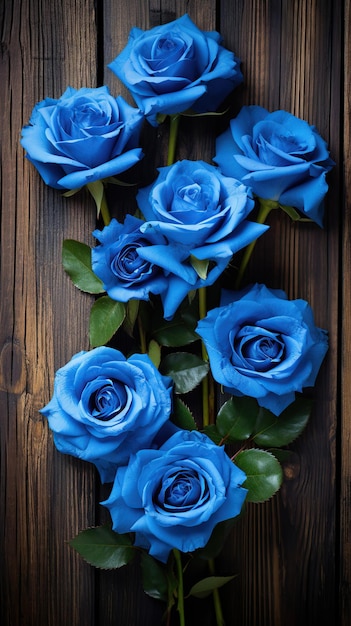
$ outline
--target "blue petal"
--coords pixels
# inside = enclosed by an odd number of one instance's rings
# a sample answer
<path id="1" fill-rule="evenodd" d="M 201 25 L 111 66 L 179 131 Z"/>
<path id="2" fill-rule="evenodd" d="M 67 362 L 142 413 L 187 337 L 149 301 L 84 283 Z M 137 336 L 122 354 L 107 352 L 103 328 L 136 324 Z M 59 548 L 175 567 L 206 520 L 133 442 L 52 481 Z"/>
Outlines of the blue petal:
<path id="1" fill-rule="evenodd" d="M 61 178 L 58 182 L 62 188 L 71 189 L 75 189 L 92 182 L 116 175 L 127 170 L 137 163 L 142 158 L 143 154 L 141 148 L 135 148 L 121 155 L 110 161 L 91 169 L 88 169 L 71 173 Z"/>

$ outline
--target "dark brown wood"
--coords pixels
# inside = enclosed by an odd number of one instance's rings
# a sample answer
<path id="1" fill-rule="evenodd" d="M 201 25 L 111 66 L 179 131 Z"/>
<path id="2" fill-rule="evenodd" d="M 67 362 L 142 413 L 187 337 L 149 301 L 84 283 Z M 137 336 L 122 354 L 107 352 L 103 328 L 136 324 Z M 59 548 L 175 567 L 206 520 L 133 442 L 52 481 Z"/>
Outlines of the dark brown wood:
<path id="1" fill-rule="evenodd" d="M 342 323 L 341 378 L 341 404 L 342 418 L 340 426 L 340 450 L 341 454 L 340 463 L 340 475 L 341 483 L 340 506 L 341 571 L 340 590 L 341 605 L 340 610 L 342 626 L 347 626 L 351 620 L 351 456 L 350 452 L 351 442 L 351 387 L 350 382 L 351 360 L 351 286 L 350 282 L 351 260 L 351 126 L 351 97 L 350 87 L 351 65 L 351 4 L 348 0 L 345 4 L 344 22 L 345 26 L 344 41 L 344 122 L 343 167 L 344 203 L 342 284 L 342 308 L 343 312 Z"/>
<path id="2" fill-rule="evenodd" d="M 21 127 L 28 122 L 33 106 L 45 97 L 58 98 L 69 84 L 75 87 L 96 85 L 96 26 L 93 1 L 49 3 L 43 2 L 24 3 L 16 0 L 1 4 L 2 30 L 1 81 L 4 86 L 1 101 L 2 168 L 1 288 L 1 531 L 1 612 L 3 624 L 20 625 L 94 624 L 94 580 L 90 568 L 74 554 L 66 542 L 81 528 L 94 523 L 94 475 L 90 467 L 83 468 L 74 460 L 56 453 L 46 421 L 37 411 L 51 398 L 54 371 L 69 360 L 76 351 L 88 348 L 87 329 L 90 301 L 73 288 L 61 265 L 61 248 L 64 237 L 83 238 L 95 225 L 95 210 L 92 203 L 77 197 L 68 201 L 58 192 L 45 186 L 25 157 L 19 142 Z"/>
<path id="3" fill-rule="evenodd" d="M 101 488 L 92 467 L 55 451 L 47 424 L 38 411 L 50 398 L 55 370 L 78 351 L 89 347 L 87 332 L 91 298 L 75 290 L 61 268 L 61 243 L 66 236 L 90 243 L 96 215 L 92 201 L 82 193 L 68 200 L 44 185 L 34 168 L 25 159 L 19 143 L 20 129 L 27 122 L 34 104 L 45 97 L 59 97 L 68 85 L 78 87 L 107 84 L 115 95 L 120 93 L 132 103 L 129 93 L 106 66 L 126 44 L 131 27 L 150 28 L 188 12 L 201 29 L 219 29 L 226 45 L 242 59 L 245 82 L 228 101 L 229 110 L 221 119 L 182 120 L 177 157 L 212 161 L 215 138 L 243 104 L 259 104 L 271 110 L 283 108 L 315 125 L 329 144 L 336 166 L 330 176 L 324 229 L 305 223 L 295 224 L 278 212 L 269 215 L 270 231 L 257 245 L 247 278 L 286 290 L 290 297 L 309 300 L 318 325 L 329 330 L 330 349 L 312 394 L 315 401 L 313 416 L 304 434 L 291 446 L 292 457 L 285 469 L 285 483 L 279 495 L 263 505 L 249 505 L 246 515 L 237 522 L 216 565 L 219 574 L 239 574 L 221 593 L 226 623 L 247 626 L 348 626 L 351 620 L 351 563 L 350 426 L 351 326 L 350 190 L 351 186 L 350 126 L 351 14 L 350 0 L 148 0 L 98 0 L 63 0 L 58 3 L 13 0 L 0 5 L 2 29 L 0 75 L 3 92 L 1 101 L 2 178 L 0 373 L 0 560 L 1 576 L 0 617 L 4 626 L 108 626 L 112 625 L 145 626 L 161 624 L 163 607 L 143 593 L 137 566 L 114 572 L 98 572 L 79 559 L 66 542 L 80 530 L 106 518 L 99 501 L 108 495 L 108 488 Z M 164 165 L 168 131 L 167 126 L 146 130 L 146 173 L 151 182 L 157 167 Z M 111 210 L 115 214 L 135 208 L 135 189 L 121 188 L 110 191 Z M 210 601 L 190 604 L 188 623 L 215 624 Z"/>
<path id="4" fill-rule="evenodd" d="M 329 179 L 330 191 L 326 205 L 326 223 L 323 231 L 310 224 L 293 224 L 280 215 L 270 216 L 271 230 L 257 245 L 251 271 L 252 279 L 267 283 L 267 276 L 272 287 L 284 288 L 290 297 L 307 299 L 313 308 L 317 325 L 330 330 L 330 349 L 313 394 L 315 405 L 311 422 L 303 435 L 294 445 L 294 463 L 287 468 L 287 479 L 278 497 L 263 507 L 250 506 L 247 519 L 243 519 L 241 532 L 233 534 L 232 552 L 237 555 L 239 576 L 233 608 L 241 605 L 240 623 L 246 626 L 253 624 L 294 625 L 300 623 L 311 625 L 337 623 L 336 588 L 338 573 L 335 563 L 335 550 L 338 539 L 336 520 L 338 505 L 336 482 L 336 447 L 335 434 L 337 423 L 338 281 L 331 278 L 338 276 L 338 225 L 340 217 L 340 191 L 338 187 L 340 172 L 340 121 L 339 114 L 341 81 L 340 48 L 342 20 L 340 3 L 330 2 L 237 2 L 233 5 L 224 4 L 221 15 L 221 30 L 229 47 L 241 55 L 246 83 L 242 93 L 242 104 L 258 103 L 270 110 L 283 108 L 315 125 L 329 143 L 333 158 L 339 163 Z"/>

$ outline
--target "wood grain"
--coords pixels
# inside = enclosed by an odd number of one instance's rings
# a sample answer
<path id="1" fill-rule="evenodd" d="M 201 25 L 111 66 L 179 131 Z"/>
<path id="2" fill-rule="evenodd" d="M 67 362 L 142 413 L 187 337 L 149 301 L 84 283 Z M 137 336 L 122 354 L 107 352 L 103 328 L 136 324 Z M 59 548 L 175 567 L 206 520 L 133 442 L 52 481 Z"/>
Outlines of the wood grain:
<path id="1" fill-rule="evenodd" d="M 341 450 L 340 469 L 341 488 L 340 499 L 340 559 L 341 565 L 340 598 L 341 603 L 340 612 L 342 626 L 347 626 L 351 621 L 351 416 L 351 373 L 351 282 L 350 278 L 351 264 L 351 129 L 350 121 L 351 117 L 351 2 L 345 2 L 344 64 L 344 128 L 343 161 L 344 213 L 343 230 L 342 299 L 342 329 L 341 372 L 341 405 L 340 446 Z"/>
<path id="2" fill-rule="evenodd" d="M 87 332 L 91 298 L 75 290 L 61 268 L 61 241 L 68 236 L 91 244 L 96 215 L 92 201 L 82 193 L 67 200 L 44 184 L 31 164 L 26 161 L 18 139 L 35 103 L 46 97 L 58 98 L 69 84 L 75 87 L 107 84 L 114 95 L 121 94 L 132 104 L 131 95 L 106 65 L 125 47 L 131 27 L 146 29 L 188 13 L 201 29 L 221 31 L 225 44 L 241 58 L 245 82 L 227 101 L 228 113 L 215 120 L 182 120 L 176 157 L 212 161 L 215 139 L 244 104 L 258 103 L 270 110 L 283 108 L 315 125 L 329 144 L 336 166 L 330 174 L 324 229 L 307 223 L 292 224 L 287 216 L 274 212 L 269 218 L 270 232 L 258 242 L 246 279 L 286 290 L 289 297 L 309 300 L 318 325 L 329 330 L 330 350 L 311 395 L 315 400 L 313 416 L 304 434 L 291 446 L 292 456 L 285 468 L 286 481 L 279 495 L 263 505 L 249 505 L 246 514 L 237 522 L 216 565 L 219 574 L 239 574 L 221 593 L 226 623 L 244 626 L 348 626 L 351 620 L 351 513 L 350 414 L 351 410 L 350 239 L 351 167 L 350 142 L 351 0 L 148 0 L 98 0 L 63 0 L 58 3 L 13 0 L 0 5 L 2 32 L 0 72 L 4 92 L 0 101 L 2 158 L 0 381 L 1 416 L 0 421 L 0 615 L 3 626 L 154 626 L 162 623 L 163 607 L 143 593 L 137 565 L 114 572 L 97 572 L 78 557 L 66 543 L 79 530 L 103 521 L 108 516 L 99 504 L 108 494 L 108 487 L 101 488 L 92 467 L 56 452 L 47 424 L 38 411 L 50 398 L 55 371 L 77 351 L 89 348 Z M 130 181 L 153 180 L 157 167 L 165 164 L 168 126 L 144 128 L 145 160 L 125 177 Z M 120 215 L 135 208 L 136 187 L 109 190 L 111 213 Z M 214 625 L 211 602 L 188 602 L 188 624 Z"/>
<path id="3" fill-rule="evenodd" d="M 81 469 L 80 464 L 56 453 L 46 420 L 37 412 L 51 396 L 54 371 L 79 350 L 87 348 L 87 325 L 89 302 L 71 286 L 61 267 L 61 246 L 64 237 L 86 237 L 95 222 L 94 208 L 76 198 L 68 201 L 58 192 L 46 187 L 33 167 L 25 158 L 19 140 L 22 126 L 27 123 L 33 106 L 44 97 L 58 98 L 67 86 L 96 85 L 96 37 L 93 1 L 51 3 L 42 2 L 24 3 L 15 1 L 2 6 L 3 28 L 1 63 L 2 84 L 7 85 L 1 107 L 2 157 L 1 300 L 1 503 L 2 521 L 0 534 L 1 548 L 1 611 L 3 624 L 49 625 L 68 624 L 92 624 L 94 619 L 94 589 L 91 571 L 70 549 L 67 542 L 80 528 L 94 523 L 94 477 L 90 468 Z M 80 30 L 81 15 L 87 16 L 84 32 Z"/>
<path id="4" fill-rule="evenodd" d="M 294 461 L 288 469 L 289 475 L 278 497 L 264 507 L 249 506 L 248 518 L 243 519 L 241 533 L 233 534 L 232 553 L 236 555 L 239 573 L 238 592 L 232 605 L 232 612 L 241 605 L 240 623 L 244 625 L 284 625 L 333 623 L 337 611 L 335 596 L 337 572 L 334 566 L 334 553 L 338 530 L 335 524 L 337 497 L 335 485 L 336 464 L 337 366 L 338 340 L 338 282 L 330 277 L 338 275 L 338 230 L 340 207 L 339 176 L 337 168 L 329 178 L 330 188 L 326 209 L 326 227 L 323 231 L 312 224 L 292 224 L 286 216 L 276 214 L 269 216 L 270 232 L 258 242 L 249 277 L 253 281 L 266 282 L 269 276 L 270 286 L 284 289 L 290 297 L 307 299 L 314 310 L 317 325 L 330 329 L 330 349 L 313 394 L 315 406 L 311 422 L 302 437 L 293 445 Z M 228 45 L 241 56 L 246 80 L 240 103 L 248 104 L 257 103 L 271 111 L 283 108 L 315 125 L 330 145 L 334 159 L 339 160 L 340 127 L 334 116 L 340 104 L 340 54 L 334 43 L 341 39 L 340 5 L 332 2 L 268 2 L 236 2 L 234 12 L 231 5 L 225 3 L 221 12 L 221 31 Z"/>

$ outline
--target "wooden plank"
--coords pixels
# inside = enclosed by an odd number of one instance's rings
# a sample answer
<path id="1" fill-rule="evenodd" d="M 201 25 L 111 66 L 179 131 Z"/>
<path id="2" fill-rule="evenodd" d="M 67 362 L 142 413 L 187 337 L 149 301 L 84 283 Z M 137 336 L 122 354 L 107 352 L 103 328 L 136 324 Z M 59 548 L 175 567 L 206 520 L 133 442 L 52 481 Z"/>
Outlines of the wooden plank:
<path id="1" fill-rule="evenodd" d="M 341 439 L 342 460 L 341 489 L 341 622 L 348 625 L 351 617 L 350 478 L 350 323 L 347 315 L 350 305 L 350 98 L 350 0 L 289 0 L 191 0 L 130 0 L 126 2 L 79 0 L 48 3 L 37 0 L 27 3 L 14 0 L 1 6 L 3 30 L 0 75 L 7 88 L 1 103 L 2 181 L 0 372 L 0 473 L 1 523 L 0 538 L 1 583 L 0 615 L 2 624 L 37 626 L 109 626 L 119 620 L 129 626 L 161 624 L 163 607 L 143 594 L 138 566 L 101 574 L 84 564 L 66 543 L 77 531 L 105 518 L 98 502 L 108 495 L 109 487 L 100 488 L 91 467 L 55 451 L 47 424 L 38 411 L 50 398 L 54 372 L 77 351 L 88 348 L 87 327 L 91 299 L 74 289 L 60 267 L 62 239 L 71 237 L 90 242 L 95 220 L 93 202 L 81 195 L 67 200 L 45 186 L 32 166 L 24 160 L 18 137 L 35 103 L 46 96 L 59 97 L 69 83 L 75 87 L 95 85 L 98 79 L 129 99 L 128 92 L 106 66 L 125 45 L 131 26 L 148 28 L 188 12 L 201 29 L 219 29 L 229 47 L 242 59 L 245 83 L 230 101 L 230 110 L 224 119 L 198 121 L 199 140 L 193 141 L 193 121 L 182 122 L 177 155 L 181 158 L 212 160 L 216 135 L 244 103 L 258 103 L 272 110 L 281 106 L 314 124 L 330 144 L 333 158 L 340 164 L 342 10 L 345 5 L 344 146 L 345 220 L 343 232 L 344 274 L 340 274 L 338 248 L 340 194 L 339 183 L 340 167 L 331 172 L 325 230 L 306 224 L 293 226 L 285 216 L 271 215 L 271 232 L 259 242 L 247 279 L 267 282 L 311 303 L 319 325 L 330 330 L 330 350 L 315 387 L 315 412 L 306 432 L 292 447 L 292 461 L 286 468 L 286 482 L 279 496 L 262 506 L 250 506 L 247 515 L 236 525 L 217 564 L 220 573 L 240 573 L 237 579 L 221 592 L 227 622 L 250 626 L 283 626 L 334 624 L 339 620 L 337 590 L 339 555 L 338 551 L 337 448 L 335 438 L 338 414 L 337 373 L 340 366 L 338 334 L 339 275 L 343 278 L 342 406 Z M 156 167 L 164 163 L 168 132 L 166 126 L 157 129 L 147 128 L 147 174 L 152 181 Z M 119 188 L 109 192 L 113 214 L 135 207 L 135 189 Z M 190 604 L 191 623 L 214 624 L 213 612 L 204 601 Z"/>
<path id="2" fill-rule="evenodd" d="M 348 626 L 351 621 L 351 416 L 351 387 L 350 383 L 351 369 L 351 320 L 350 316 L 351 306 L 351 248 L 350 244 L 351 238 L 351 96 L 351 2 L 347 0 L 345 4 L 344 23 L 345 27 L 344 36 L 344 133 L 343 151 L 344 213 L 343 234 L 342 295 L 342 309 L 344 314 L 342 318 L 341 391 L 341 405 L 342 415 L 340 432 L 341 450 L 341 485 L 340 504 L 341 508 L 340 523 L 341 551 L 341 574 L 340 589 L 341 611 L 341 626 Z"/>
<path id="3" fill-rule="evenodd" d="M 2 164 L 1 293 L 1 391 L 1 527 L 0 534 L 1 556 L 1 623 L 5 625 L 25 624 L 29 626 L 69 624 L 90 626 L 94 621 L 94 583 L 91 569 L 78 558 L 66 542 L 81 528 L 94 522 L 94 474 L 90 468 L 56 452 L 46 420 L 37 412 L 50 398 L 55 370 L 69 360 L 74 353 L 88 347 L 87 332 L 89 300 L 72 287 L 61 266 L 61 248 L 64 237 L 83 238 L 90 232 L 95 223 L 95 210 L 92 203 L 83 201 L 81 196 L 66 201 L 58 191 L 47 188 L 32 165 L 26 160 L 19 142 L 21 127 L 28 122 L 33 106 L 44 97 L 58 98 L 69 84 L 75 87 L 96 85 L 96 33 L 93 0 L 80 0 L 49 3 L 38 0 L 28 3 L 14 1 L 1 4 L 3 32 L 0 68 L 3 88 L 1 103 Z"/>
<path id="4" fill-rule="evenodd" d="M 336 458 L 335 435 L 337 415 L 338 283 L 333 277 L 338 277 L 338 212 L 339 202 L 338 169 L 329 177 L 330 191 L 326 205 L 325 230 L 309 224 L 292 225 L 285 216 L 270 215 L 271 232 L 258 242 L 248 278 L 286 290 L 289 296 L 303 298 L 309 301 L 315 313 L 316 324 L 330 330 L 330 349 L 313 394 L 315 406 L 311 422 L 302 437 L 291 447 L 294 453 L 293 460 L 286 470 L 286 481 L 279 495 L 264 506 L 251 506 L 228 547 L 227 554 L 236 554 L 235 562 L 239 573 L 236 593 L 226 595 L 231 606 L 228 615 L 235 614 L 242 625 L 284 625 L 335 623 L 336 608 L 335 595 L 336 575 L 334 553 L 337 531 L 335 524 L 337 505 L 335 484 Z M 330 145 L 333 158 L 339 160 L 340 120 L 338 116 L 340 97 L 340 56 L 338 43 L 341 39 L 341 3 L 306 1 L 282 2 L 281 1 L 221 3 L 221 30 L 229 47 L 241 57 L 246 81 L 240 102 L 234 104 L 234 108 L 243 104 L 260 104 L 270 110 L 284 108 L 314 124 Z"/>

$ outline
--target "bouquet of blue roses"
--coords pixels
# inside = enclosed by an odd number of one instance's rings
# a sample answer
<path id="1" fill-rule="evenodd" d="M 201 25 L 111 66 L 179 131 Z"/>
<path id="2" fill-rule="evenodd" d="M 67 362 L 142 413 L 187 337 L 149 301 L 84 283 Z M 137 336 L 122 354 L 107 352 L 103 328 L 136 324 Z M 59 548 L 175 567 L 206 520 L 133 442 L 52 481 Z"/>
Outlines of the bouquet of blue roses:
<path id="1" fill-rule="evenodd" d="M 224 46 L 219 32 L 202 32 L 186 14 L 173 22 L 145 31 L 133 27 L 127 45 L 109 66 L 131 93 L 137 107 L 131 106 L 120 96 L 114 98 L 107 87 L 74 89 L 69 86 L 58 100 L 47 98 L 36 105 L 28 125 L 23 129 L 21 143 L 46 184 L 61 190 L 68 196 L 86 188 L 95 201 L 98 221 L 94 247 L 69 239 L 63 243 L 63 266 L 78 289 L 96 296 L 90 312 L 89 332 L 91 349 L 76 354 L 56 372 L 52 397 L 41 413 L 47 418 L 57 450 L 94 464 L 103 483 L 110 484 L 110 496 L 101 504 L 110 512 L 111 524 L 83 530 L 70 544 L 93 566 L 108 569 L 119 568 L 139 558 L 145 593 L 166 603 L 167 624 L 176 605 L 181 626 L 186 620 L 185 597 L 213 595 L 217 626 L 224 623 L 218 589 L 234 577 L 217 575 L 214 561 L 246 503 L 267 501 L 281 488 L 284 448 L 300 435 L 310 418 L 312 403 L 304 390 L 313 387 L 328 346 L 327 331 L 316 327 L 310 305 L 302 299 L 290 300 L 285 292 L 260 283 L 242 284 L 256 241 L 268 231 L 267 218 L 272 209 L 281 209 L 295 221 L 313 221 L 322 227 L 324 198 L 328 189 L 326 175 L 333 165 L 325 142 L 314 127 L 285 111 L 270 112 L 256 105 L 245 106 L 217 139 L 213 165 L 202 160 L 176 160 L 178 127 L 183 116 L 196 117 L 223 114 L 217 110 L 243 81 L 239 59 Z M 120 176 L 142 166 L 144 155 L 141 137 L 142 124 L 170 124 L 167 163 L 160 165 L 152 184 L 139 184 L 135 196 L 135 212 L 111 217 L 105 187 L 126 184 Z M 196 561 L 206 565 L 206 573 L 189 585 L 187 574 Z M 201 417 L 194 414 L 186 395 L 200 389 Z M 230 290 L 220 282 L 223 276 L 230 276 Z M 128 351 L 121 350 L 127 336 Z"/>

